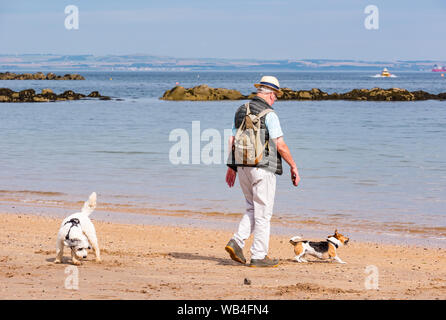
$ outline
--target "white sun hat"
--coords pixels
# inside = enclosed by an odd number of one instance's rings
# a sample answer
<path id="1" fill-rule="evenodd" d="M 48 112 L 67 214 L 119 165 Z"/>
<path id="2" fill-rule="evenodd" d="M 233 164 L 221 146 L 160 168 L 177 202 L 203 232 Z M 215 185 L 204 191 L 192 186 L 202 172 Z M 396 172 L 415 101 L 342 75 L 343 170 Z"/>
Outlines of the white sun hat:
<path id="1" fill-rule="evenodd" d="M 266 87 L 271 89 L 278 95 L 276 96 L 281 96 L 282 94 L 282 92 L 280 90 L 280 86 L 279 82 L 277 78 L 273 76 L 263 76 L 260 81 L 260 83 L 257 83 L 253 85 L 257 88 L 262 87 Z"/>

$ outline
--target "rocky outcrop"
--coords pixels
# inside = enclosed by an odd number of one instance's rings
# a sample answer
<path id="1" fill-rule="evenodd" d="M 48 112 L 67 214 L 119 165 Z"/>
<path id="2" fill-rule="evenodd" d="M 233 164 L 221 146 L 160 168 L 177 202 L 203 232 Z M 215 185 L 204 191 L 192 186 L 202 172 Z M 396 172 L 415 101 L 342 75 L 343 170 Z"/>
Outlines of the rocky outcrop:
<path id="1" fill-rule="evenodd" d="M 88 98 L 98 98 L 101 100 L 110 100 L 111 98 L 107 96 L 102 96 L 96 91 L 91 92 L 88 96 L 80 93 L 76 93 L 72 90 L 68 90 L 58 95 L 54 93 L 51 89 L 44 89 L 37 95 L 34 89 L 28 89 L 16 92 L 8 88 L 0 88 L 0 102 L 52 102 L 57 101 L 78 100 Z"/>
<path id="2" fill-rule="evenodd" d="M 330 94 L 317 88 L 309 90 L 301 90 L 295 91 L 289 88 L 282 88 L 283 95 L 278 100 L 345 100 L 368 101 L 405 101 L 428 100 L 446 100 L 446 93 L 433 94 L 420 90 L 411 92 L 405 89 L 396 88 L 384 89 L 380 88 L 364 89 L 354 89 L 345 93 L 334 93 Z M 222 100 L 238 100 L 251 99 L 256 93 L 254 92 L 247 96 L 242 95 L 239 91 L 227 89 L 215 88 L 211 88 L 206 85 L 202 85 L 192 88 L 186 88 L 178 86 L 166 91 L 161 99 L 166 100 L 184 100 L 199 101 Z"/>
<path id="3" fill-rule="evenodd" d="M 181 100 L 198 101 L 221 100 L 238 100 L 247 99 L 247 96 L 242 95 L 239 91 L 235 90 L 220 88 L 211 88 L 206 85 L 202 85 L 191 88 L 185 88 L 181 86 L 177 86 L 171 89 L 166 91 L 161 99 L 164 100 Z"/>
<path id="4" fill-rule="evenodd" d="M 304 90 L 294 91 L 288 88 L 284 88 L 281 90 L 283 94 L 279 99 L 280 100 L 324 100 L 328 99 L 329 95 L 325 92 L 321 91 L 320 89 L 314 88 L 310 90 Z M 255 91 L 249 95 L 250 99 L 256 95 Z"/>
<path id="5" fill-rule="evenodd" d="M 31 73 L 18 74 L 7 72 L 5 73 L 0 73 L 0 80 L 84 80 L 86 79 L 82 76 L 78 74 L 66 74 L 63 76 L 57 75 L 51 72 L 46 74 L 39 72 L 33 74 Z"/>
<path id="6" fill-rule="evenodd" d="M 376 88 L 370 89 L 354 89 L 345 93 L 335 93 L 329 94 L 320 90 L 321 89 L 314 88 L 310 90 L 306 90 L 294 91 L 288 88 L 282 89 L 283 95 L 279 100 L 345 100 L 368 101 L 412 101 L 417 100 L 438 99 L 437 95 L 427 94 L 418 94 L 412 93 L 404 89 L 395 88 L 387 89 Z"/>
<path id="7" fill-rule="evenodd" d="M 99 92 L 98 91 L 94 91 L 90 93 L 87 97 L 92 98 L 99 98 L 101 100 L 111 100 L 111 98 L 107 96 L 101 96 Z"/>
<path id="8" fill-rule="evenodd" d="M 386 89 L 376 88 L 371 89 L 354 89 L 349 92 L 337 95 L 329 95 L 328 99 L 352 100 L 381 101 L 412 101 L 416 100 L 415 95 L 408 91 L 408 90 L 396 88 Z"/>

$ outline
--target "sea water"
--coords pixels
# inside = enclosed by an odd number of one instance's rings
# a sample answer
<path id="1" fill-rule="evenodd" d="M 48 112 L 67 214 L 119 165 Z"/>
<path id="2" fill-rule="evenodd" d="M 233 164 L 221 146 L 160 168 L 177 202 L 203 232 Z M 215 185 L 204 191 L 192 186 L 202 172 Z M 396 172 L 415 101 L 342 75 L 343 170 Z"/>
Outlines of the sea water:
<path id="1" fill-rule="evenodd" d="M 181 211 L 211 213 L 215 216 L 243 212 L 245 204 L 238 182 L 231 190 L 225 183 L 226 168 L 223 154 L 218 164 L 172 164 L 168 155 L 175 142 L 169 141 L 169 134 L 176 129 L 183 129 L 192 135 L 192 121 L 199 121 L 201 131 L 214 128 L 223 136 L 224 130 L 231 128 L 235 111 L 244 101 L 213 101 L 209 102 L 165 101 L 158 99 L 177 83 L 188 88 L 201 84 L 240 90 L 244 95 L 255 91 L 253 85 L 262 77 L 261 72 L 79 72 L 86 77 L 86 81 L 0 81 L 0 86 L 16 90 L 50 88 L 57 93 L 69 90 L 86 94 L 94 90 L 114 98 L 110 101 L 88 100 L 46 103 L 0 103 L 0 200 L 42 203 L 54 201 L 85 201 L 91 192 L 96 191 L 100 202 L 135 208 L 164 209 L 168 213 Z M 291 185 L 289 167 L 284 163 L 284 174 L 278 177 L 274 217 L 305 223 L 360 226 L 390 233 L 408 233 L 440 240 L 446 238 L 446 101 L 386 102 L 358 101 L 279 101 L 273 106 L 279 116 L 285 140 L 298 166 L 302 181 L 297 189 Z M 350 91 L 355 88 L 396 87 L 433 93 L 446 92 L 446 80 L 435 73 L 399 73 L 397 78 L 373 78 L 371 72 L 275 72 L 282 86 L 301 91 L 317 87 L 329 93 Z M 227 142 L 221 140 L 222 151 Z M 202 141 L 200 148 L 208 144 Z"/>

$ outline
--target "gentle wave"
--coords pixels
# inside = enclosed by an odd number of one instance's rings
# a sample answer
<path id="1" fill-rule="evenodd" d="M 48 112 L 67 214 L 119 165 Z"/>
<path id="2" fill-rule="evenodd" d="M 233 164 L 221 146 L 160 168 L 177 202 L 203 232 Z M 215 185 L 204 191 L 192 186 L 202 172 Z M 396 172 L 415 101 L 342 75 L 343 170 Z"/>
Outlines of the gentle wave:
<path id="1" fill-rule="evenodd" d="M 50 196 L 62 196 L 66 195 L 65 193 L 57 192 L 42 191 L 22 190 L 0 190 L 0 194 L 16 194 L 31 195 Z"/>

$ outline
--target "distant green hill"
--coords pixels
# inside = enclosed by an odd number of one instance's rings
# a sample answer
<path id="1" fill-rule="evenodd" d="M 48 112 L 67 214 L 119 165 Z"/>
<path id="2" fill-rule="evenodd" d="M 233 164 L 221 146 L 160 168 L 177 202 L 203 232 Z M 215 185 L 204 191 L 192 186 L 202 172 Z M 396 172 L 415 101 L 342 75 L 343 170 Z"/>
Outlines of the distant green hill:
<path id="1" fill-rule="evenodd" d="M 90 55 L 71 55 L 37 54 L 10 55 L 4 54 L 0 56 L 0 71 L 19 70 L 39 71 L 54 70 L 82 70 L 149 71 L 325 71 L 362 71 L 374 71 L 379 72 L 384 66 L 394 71 L 430 71 L 435 64 L 446 65 L 446 61 L 417 60 L 413 61 L 368 61 L 360 60 L 308 59 L 268 60 L 197 58 L 180 58 L 139 54 L 129 55 L 104 55 L 100 56 Z"/>

